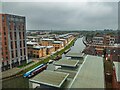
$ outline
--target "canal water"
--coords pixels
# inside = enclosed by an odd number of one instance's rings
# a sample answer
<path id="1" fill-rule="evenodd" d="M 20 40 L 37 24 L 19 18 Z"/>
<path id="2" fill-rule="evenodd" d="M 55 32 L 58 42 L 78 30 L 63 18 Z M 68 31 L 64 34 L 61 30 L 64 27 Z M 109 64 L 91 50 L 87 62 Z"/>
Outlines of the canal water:
<path id="1" fill-rule="evenodd" d="M 2 88 L 29 88 L 29 83 L 27 78 L 23 78 L 21 75 L 20 77 L 7 80 L 2 82 Z M 76 53 L 80 53 L 85 47 L 85 46 L 82 41 L 82 38 L 78 38 L 74 44 L 74 46 L 72 46 L 70 51 L 68 52 Z M 68 58 L 66 57 L 65 56 L 65 55 L 63 53 L 62 58 Z"/>

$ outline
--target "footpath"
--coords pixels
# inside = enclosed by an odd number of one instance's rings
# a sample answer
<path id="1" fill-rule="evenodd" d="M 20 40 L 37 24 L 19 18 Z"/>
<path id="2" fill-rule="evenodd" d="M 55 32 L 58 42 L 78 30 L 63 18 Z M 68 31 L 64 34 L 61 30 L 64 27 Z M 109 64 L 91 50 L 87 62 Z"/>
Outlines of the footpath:
<path id="1" fill-rule="evenodd" d="M 36 61 L 24 67 L 18 68 L 19 67 L 15 67 L 11 69 L 1 72 L 0 71 L 0 75 L 2 75 L 2 77 L 0 77 L 0 79 L 2 79 L 15 75 L 20 72 L 26 69 L 27 68 L 28 68 L 35 64 L 39 62 L 40 61 Z"/>

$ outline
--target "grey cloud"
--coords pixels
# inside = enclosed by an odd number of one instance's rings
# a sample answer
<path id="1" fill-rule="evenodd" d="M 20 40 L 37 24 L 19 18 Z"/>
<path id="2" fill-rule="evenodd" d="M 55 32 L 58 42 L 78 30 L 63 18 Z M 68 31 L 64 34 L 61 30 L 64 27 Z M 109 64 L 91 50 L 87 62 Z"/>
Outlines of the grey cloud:
<path id="1" fill-rule="evenodd" d="M 85 29 L 91 29 L 89 30 L 96 29 L 101 29 L 108 28 L 117 29 L 118 13 L 117 9 L 118 11 L 117 3 L 115 2 L 94 2 L 76 3 L 58 2 L 60 3 L 54 2 L 33 2 L 29 3 L 21 2 L 4 2 L 3 5 L 3 12 L 6 13 L 10 13 L 15 14 L 22 15 L 26 16 L 27 22 L 27 29 L 58 29 L 65 30 L 63 29 L 73 30 L 78 29 L 76 30 Z"/>

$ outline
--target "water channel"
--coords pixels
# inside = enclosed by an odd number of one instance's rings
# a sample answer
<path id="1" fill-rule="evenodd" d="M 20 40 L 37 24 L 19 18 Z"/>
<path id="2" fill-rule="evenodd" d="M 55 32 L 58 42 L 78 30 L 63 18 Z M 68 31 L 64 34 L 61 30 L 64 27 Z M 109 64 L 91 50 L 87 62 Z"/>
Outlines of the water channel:
<path id="1" fill-rule="evenodd" d="M 27 80 L 27 78 L 23 78 L 21 75 L 20 77 L 7 80 L 2 82 L 2 88 L 29 88 L 28 78 Z M 70 51 L 68 52 L 76 53 L 80 53 L 85 47 L 85 46 L 82 41 L 82 38 L 78 38 L 75 43 L 74 46 L 72 46 Z M 66 58 L 64 54 L 63 53 L 62 58 Z"/>

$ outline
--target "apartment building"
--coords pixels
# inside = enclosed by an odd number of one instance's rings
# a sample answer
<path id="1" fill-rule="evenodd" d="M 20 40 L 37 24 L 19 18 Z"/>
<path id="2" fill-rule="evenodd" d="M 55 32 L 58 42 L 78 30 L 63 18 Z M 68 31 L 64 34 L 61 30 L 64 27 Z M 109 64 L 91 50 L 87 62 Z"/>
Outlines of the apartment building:
<path id="1" fill-rule="evenodd" d="M 40 43 L 41 46 L 52 46 L 52 44 L 54 40 L 55 39 L 43 38 Z"/>
<path id="2" fill-rule="evenodd" d="M 67 43 L 71 41 L 73 38 L 74 40 L 74 36 L 73 35 L 69 35 L 64 37 L 63 38 L 67 40 Z"/>
<path id="3" fill-rule="evenodd" d="M 67 40 L 65 39 L 59 39 L 57 40 L 62 41 L 64 46 L 68 45 L 67 44 Z"/>
<path id="4" fill-rule="evenodd" d="M 105 35 L 103 36 L 97 36 L 93 37 L 92 42 L 94 43 L 92 44 L 99 45 L 114 45 L 115 43 L 115 37 L 109 35 Z"/>
<path id="5" fill-rule="evenodd" d="M 93 37 L 93 44 L 99 45 L 103 45 L 103 42 L 104 38 L 99 36 L 100 37 Z"/>
<path id="6" fill-rule="evenodd" d="M 27 63 L 28 61 L 27 55 L 26 36 L 26 24 L 25 17 L 21 16 L 6 14 L 0 14 L 0 20 L 1 26 L 0 24 L 1 30 L 1 32 L 0 32 L 2 35 L 2 68 L 1 66 L 2 71 L 15 67 L 24 63 Z"/>
<path id="7" fill-rule="evenodd" d="M 33 42 L 29 41 L 28 43 L 27 41 L 27 46 L 28 58 L 31 57 L 33 57 L 33 46 L 35 46 L 40 45 L 36 42 Z"/>
<path id="8" fill-rule="evenodd" d="M 62 41 L 54 41 L 53 44 L 54 48 L 55 46 L 55 51 L 63 47 L 64 46 Z"/>
<path id="9" fill-rule="evenodd" d="M 33 56 L 37 58 L 44 57 L 47 55 L 46 52 L 46 46 L 33 46 Z"/>
<path id="10" fill-rule="evenodd" d="M 46 54 L 49 55 L 53 53 L 54 51 L 55 53 L 55 47 L 53 46 L 46 46 L 47 50 L 46 49 Z"/>
<path id="11" fill-rule="evenodd" d="M 104 44 L 107 45 L 114 45 L 115 41 L 115 37 L 109 35 L 105 35 L 104 38 Z"/>

